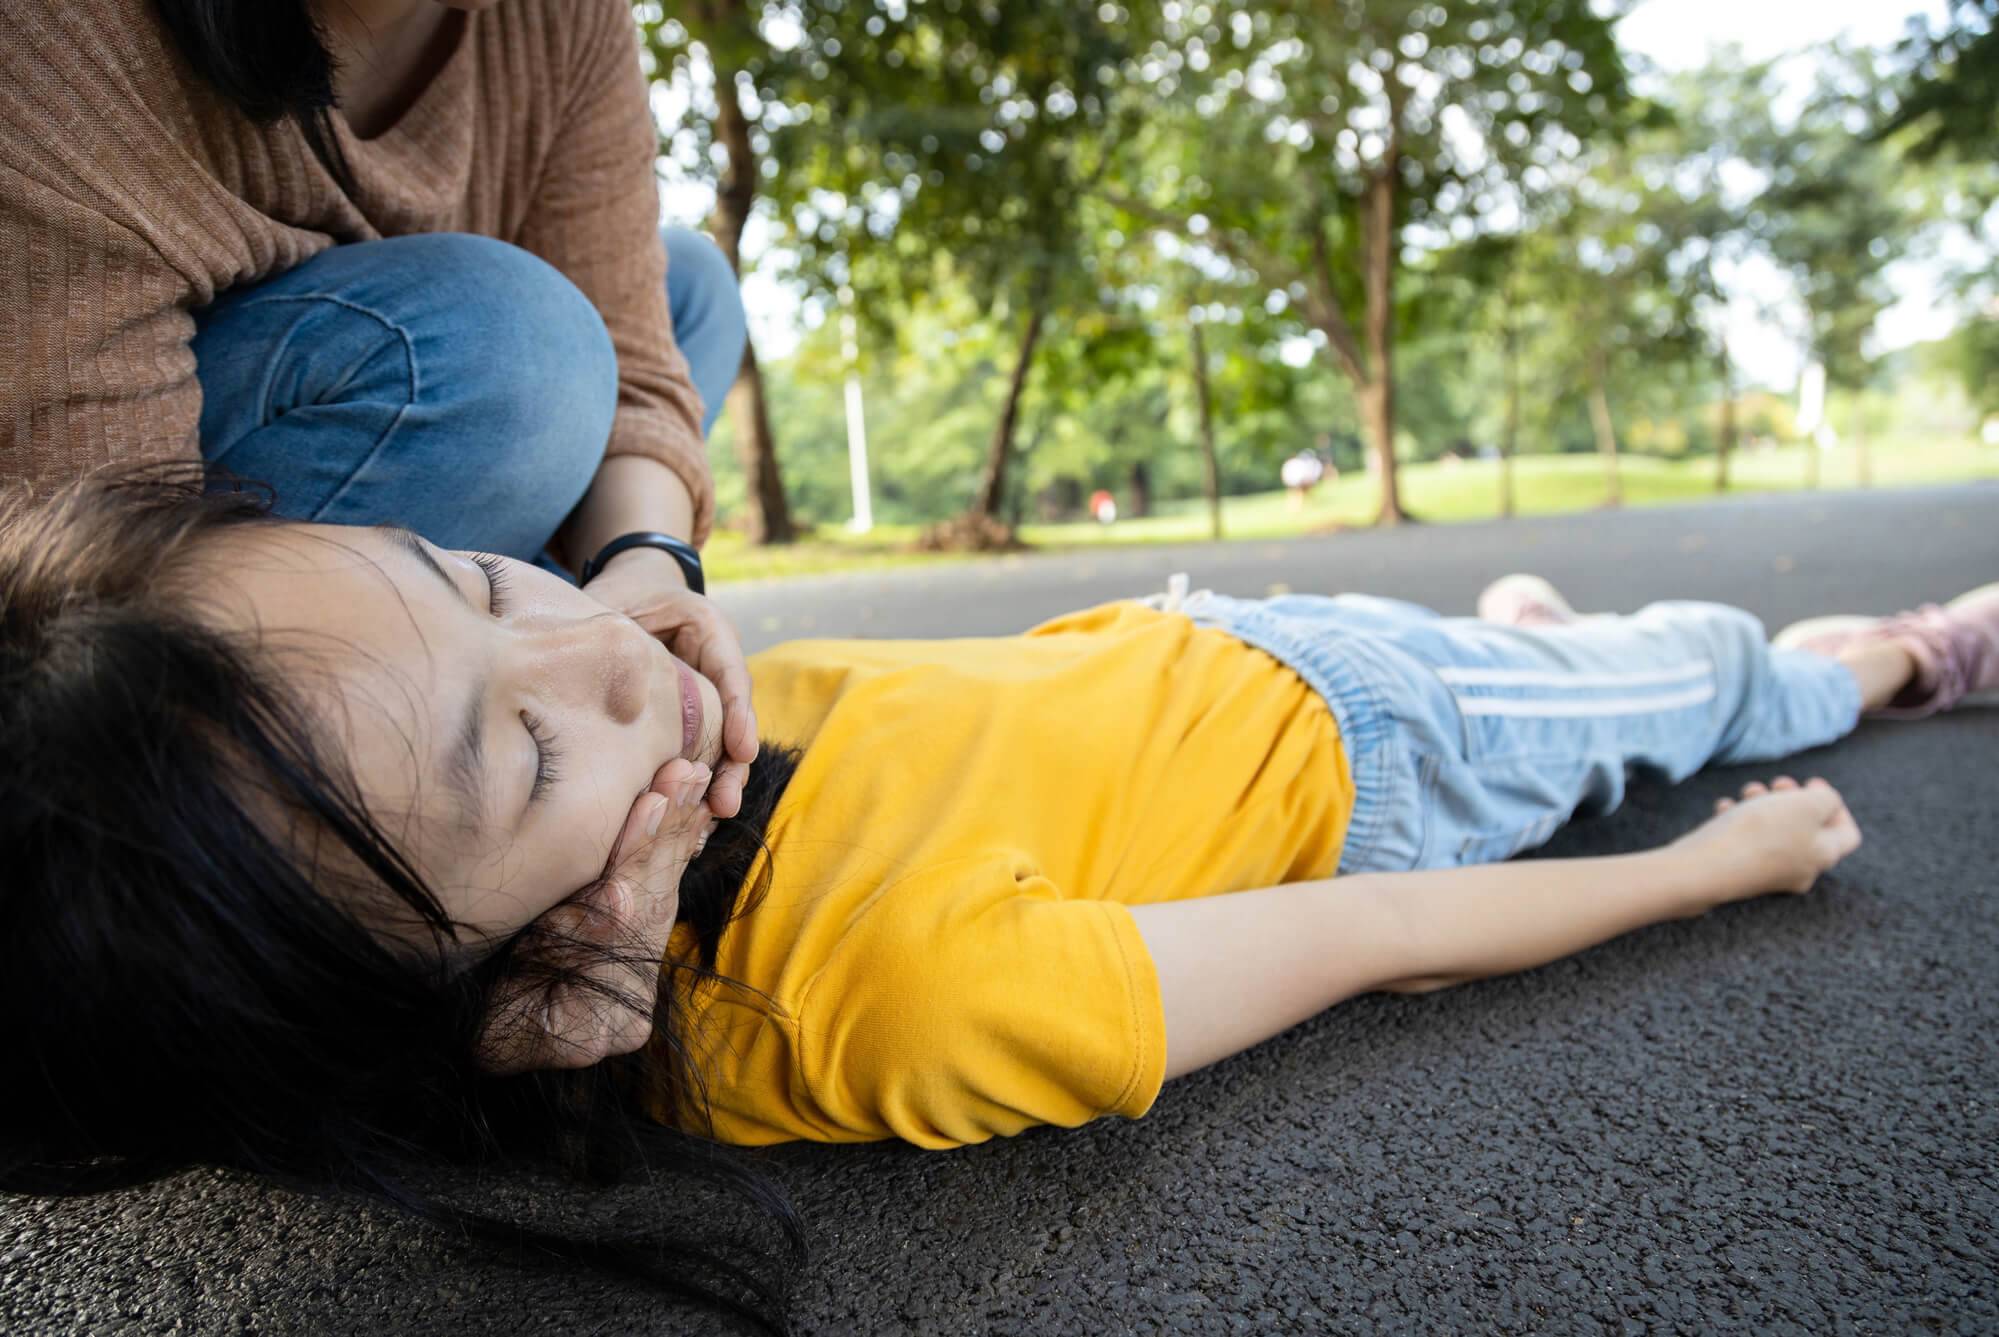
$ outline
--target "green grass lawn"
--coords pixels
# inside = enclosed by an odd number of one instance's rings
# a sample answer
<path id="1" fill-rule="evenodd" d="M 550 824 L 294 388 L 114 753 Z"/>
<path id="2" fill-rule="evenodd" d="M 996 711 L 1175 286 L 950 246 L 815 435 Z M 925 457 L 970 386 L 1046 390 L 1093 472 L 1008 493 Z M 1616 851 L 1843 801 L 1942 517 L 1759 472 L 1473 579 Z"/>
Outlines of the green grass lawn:
<path id="1" fill-rule="evenodd" d="M 848 570 L 969 560 L 966 555 L 913 552 L 918 525 L 883 525 L 857 536 L 837 526 L 824 526 L 811 539 L 781 548 L 754 548 L 733 532 L 717 532 L 703 555 L 715 582 L 788 577 Z M 1294 508 L 1283 491 L 1227 497 L 1223 506 L 1226 539 L 1279 539 L 1369 523 L 1378 505 L 1378 492 L 1369 477 L 1357 474 L 1319 488 L 1302 508 Z M 1404 508 L 1421 520 L 1436 522 L 1490 519 L 1498 516 L 1499 470 L 1497 462 L 1407 465 L 1400 472 Z M 1122 544 L 1196 542 L 1209 538 L 1207 508 L 1200 500 L 1165 502 L 1153 516 L 1104 526 L 1089 522 L 1023 526 L 1022 538 L 1038 550 L 1059 550 Z M 1999 450 L 1968 441 L 1886 440 L 1873 448 L 1873 485 L 1892 486 L 1999 478 Z M 1516 506 L 1519 514 L 1536 515 L 1586 510 L 1602 505 L 1608 492 L 1603 464 L 1594 455 L 1524 456 L 1515 465 Z M 1620 465 L 1626 507 L 1643 507 L 1715 497 L 1713 458 L 1678 460 L 1630 455 Z M 1806 447 L 1793 446 L 1736 455 L 1731 464 L 1731 492 L 1803 491 L 1809 465 Z M 1838 491 L 1858 486 L 1856 451 L 1842 447 L 1822 456 L 1820 487 Z"/>

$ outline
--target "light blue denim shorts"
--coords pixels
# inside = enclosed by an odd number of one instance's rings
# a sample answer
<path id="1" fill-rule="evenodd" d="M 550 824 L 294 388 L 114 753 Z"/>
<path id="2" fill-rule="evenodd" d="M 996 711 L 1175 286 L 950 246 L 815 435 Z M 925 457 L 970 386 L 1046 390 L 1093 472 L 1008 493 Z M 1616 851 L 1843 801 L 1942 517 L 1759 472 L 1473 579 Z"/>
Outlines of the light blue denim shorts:
<path id="1" fill-rule="evenodd" d="M 1356 594 L 1245 599 L 1177 588 L 1151 602 L 1228 632 L 1286 664 L 1325 697 L 1337 722 L 1353 771 L 1357 799 L 1338 870 L 1341 874 L 1460 866 L 1497 861 L 1542 844 L 1571 817 L 1605 815 L 1618 807 L 1634 770 L 1680 781 L 1708 764 L 1770 761 L 1834 741 L 1853 730 L 1862 708 L 1857 681 L 1830 658 L 1770 647 L 1761 621 L 1743 610 L 1719 604 L 1680 601 L 1654 603 L 1631 615 L 1588 618 L 1565 626 L 1522 628 L 1442 615 L 1406 601 Z"/>

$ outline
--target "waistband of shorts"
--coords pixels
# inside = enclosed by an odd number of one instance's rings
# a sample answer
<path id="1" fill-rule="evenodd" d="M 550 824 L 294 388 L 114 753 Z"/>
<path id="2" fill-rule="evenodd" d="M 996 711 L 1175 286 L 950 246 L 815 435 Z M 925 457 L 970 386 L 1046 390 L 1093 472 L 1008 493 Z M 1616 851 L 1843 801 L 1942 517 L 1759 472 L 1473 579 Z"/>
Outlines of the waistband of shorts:
<path id="1" fill-rule="evenodd" d="M 1338 868 L 1340 876 L 1371 866 L 1384 817 L 1394 801 L 1395 782 L 1400 773 L 1399 735 L 1383 689 L 1396 670 L 1378 661 L 1366 638 L 1327 636 L 1323 627 L 1313 634 L 1295 620 L 1271 612 L 1260 602 L 1202 591 L 1169 590 L 1167 597 L 1152 605 L 1183 613 L 1198 624 L 1222 630 L 1273 657 L 1297 674 L 1327 702 L 1338 727 L 1352 773 L 1355 799 Z"/>

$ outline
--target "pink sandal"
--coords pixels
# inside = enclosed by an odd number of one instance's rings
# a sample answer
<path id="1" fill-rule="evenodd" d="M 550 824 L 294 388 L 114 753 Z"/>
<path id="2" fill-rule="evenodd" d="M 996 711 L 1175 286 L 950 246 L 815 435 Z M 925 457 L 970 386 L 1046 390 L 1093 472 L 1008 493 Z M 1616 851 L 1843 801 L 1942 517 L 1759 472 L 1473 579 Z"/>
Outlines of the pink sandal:
<path id="1" fill-rule="evenodd" d="M 1943 606 L 1929 604 L 1885 618 L 1844 615 L 1819 617 L 1792 624 L 1772 638 L 1777 647 L 1834 656 L 1847 646 L 1862 640 L 1895 640 L 1907 649 L 1917 665 L 1917 676 L 1888 707 L 1870 713 L 1889 718 L 1920 718 L 1963 705 L 1999 703 L 1999 582 L 1972 590 Z"/>

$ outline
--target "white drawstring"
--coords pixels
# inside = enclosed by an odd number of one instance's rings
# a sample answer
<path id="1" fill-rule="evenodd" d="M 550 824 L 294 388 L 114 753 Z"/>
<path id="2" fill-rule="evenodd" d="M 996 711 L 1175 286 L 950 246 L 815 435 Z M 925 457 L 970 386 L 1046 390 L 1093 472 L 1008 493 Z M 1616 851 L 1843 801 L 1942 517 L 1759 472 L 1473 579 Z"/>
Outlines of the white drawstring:
<path id="1" fill-rule="evenodd" d="M 1205 590 L 1190 592 L 1190 578 L 1187 573 L 1179 572 L 1169 575 L 1165 592 L 1141 598 L 1138 602 L 1155 609 L 1166 612 L 1190 612 L 1190 604 L 1197 604 L 1210 593 Z"/>

